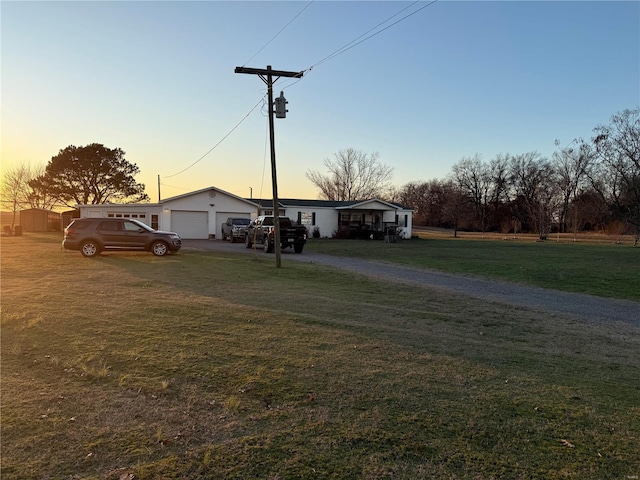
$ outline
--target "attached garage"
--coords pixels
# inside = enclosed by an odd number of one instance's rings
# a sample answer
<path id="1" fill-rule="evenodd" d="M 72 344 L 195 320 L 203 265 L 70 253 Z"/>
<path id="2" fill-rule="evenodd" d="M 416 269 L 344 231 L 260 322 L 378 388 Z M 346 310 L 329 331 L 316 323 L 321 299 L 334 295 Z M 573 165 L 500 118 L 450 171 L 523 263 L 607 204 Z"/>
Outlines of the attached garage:
<path id="1" fill-rule="evenodd" d="M 173 210 L 171 213 L 171 231 L 178 233 L 183 239 L 205 239 L 209 238 L 208 212 L 204 211 L 189 211 Z"/>

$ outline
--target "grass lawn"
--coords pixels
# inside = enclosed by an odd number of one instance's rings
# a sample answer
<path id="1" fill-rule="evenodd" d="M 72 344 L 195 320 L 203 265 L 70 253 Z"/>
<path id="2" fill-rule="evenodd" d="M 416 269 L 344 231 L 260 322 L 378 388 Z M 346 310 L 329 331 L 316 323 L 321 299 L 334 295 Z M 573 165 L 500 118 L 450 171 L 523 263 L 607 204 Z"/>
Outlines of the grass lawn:
<path id="1" fill-rule="evenodd" d="M 567 479 L 627 479 L 640 475 L 640 334 L 628 325 L 598 325 L 449 295 L 433 290 L 386 284 L 317 265 L 284 261 L 281 270 L 273 268 L 273 256 L 209 252 L 185 252 L 161 259 L 146 253 L 109 253 L 87 260 L 76 252 L 61 252 L 58 236 L 33 234 L 2 239 L 2 320 L 1 351 L 2 479 L 289 479 L 306 478 Z"/>
<path id="2" fill-rule="evenodd" d="M 319 253 L 356 257 L 396 263 L 423 268 L 430 268 L 454 273 L 471 274 L 554 289 L 631 300 L 640 301 L 640 249 L 625 245 L 599 243 L 537 242 L 531 239 L 512 241 L 469 239 L 451 239 L 432 238 L 428 239 L 413 239 L 395 243 L 346 240 L 310 240 L 306 248 Z"/>

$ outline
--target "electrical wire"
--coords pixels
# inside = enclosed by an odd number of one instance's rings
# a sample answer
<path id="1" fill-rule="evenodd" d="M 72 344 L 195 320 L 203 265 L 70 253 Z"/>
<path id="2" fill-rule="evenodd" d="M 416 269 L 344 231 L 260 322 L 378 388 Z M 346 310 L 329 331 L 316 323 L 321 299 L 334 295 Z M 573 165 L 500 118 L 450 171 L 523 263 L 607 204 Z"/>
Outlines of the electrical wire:
<path id="1" fill-rule="evenodd" d="M 180 171 L 171 175 L 163 177 L 166 179 L 174 177 L 181 174 L 190 169 L 198 163 L 208 155 L 216 148 L 232 133 L 243 123 L 260 104 L 263 104 L 264 96 L 249 110 L 249 111 L 230 131 L 226 134 L 208 151 L 198 159 L 187 167 Z"/>
<path id="2" fill-rule="evenodd" d="M 403 21 L 437 2 L 439 0 L 433 0 L 421 7 L 381 29 L 376 31 L 376 29 L 393 19 L 403 12 L 420 2 L 420 0 L 417 0 L 394 14 L 351 41 L 325 57 L 303 71 L 306 74 L 316 67 L 330 60 L 381 33 Z M 303 79 L 305 77 L 300 77 L 291 83 L 282 87 L 282 90 L 289 88 Z"/>
<path id="3" fill-rule="evenodd" d="M 277 37 L 292 23 L 312 4 L 314 0 L 310 0 L 300 12 L 296 15 L 270 39 L 270 40 L 241 66 L 246 66 L 246 64 L 258 55 L 263 50 Z"/>
<path id="4" fill-rule="evenodd" d="M 171 185 L 166 184 L 161 182 L 160 184 L 161 186 L 175 189 L 185 191 L 190 191 L 194 190 L 192 188 L 188 188 Z"/>

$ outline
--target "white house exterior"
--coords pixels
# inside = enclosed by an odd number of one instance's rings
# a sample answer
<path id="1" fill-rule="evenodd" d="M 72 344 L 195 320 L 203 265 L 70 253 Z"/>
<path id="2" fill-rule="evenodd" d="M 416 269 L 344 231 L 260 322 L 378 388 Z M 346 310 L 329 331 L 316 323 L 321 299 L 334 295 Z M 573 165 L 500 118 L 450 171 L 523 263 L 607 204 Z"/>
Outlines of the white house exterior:
<path id="1" fill-rule="evenodd" d="M 367 236 L 374 232 L 379 232 L 382 236 L 387 228 L 394 228 L 402 238 L 410 238 L 412 226 L 412 210 L 406 208 L 399 205 L 375 199 L 362 201 L 341 201 L 286 199 L 279 199 L 280 213 L 307 227 L 311 236 L 317 227 L 321 237 L 331 237 L 343 235 L 348 237 L 348 233 L 361 232 Z M 261 203 L 268 213 L 272 213 L 272 200 L 254 200 Z"/>
<path id="2" fill-rule="evenodd" d="M 260 214 L 266 215 L 273 214 L 273 200 L 245 199 L 214 187 L 209 187 L 200 190 L 162 200 L 157 203 L 78 205 L 81 217 L 119 217 L 134 218 L 156 229 L 176 232 L 184 239 L 221 239 L 221 227 L 228 217 L 238 217 L 253 218 Z M 371 231 L 382 232 L 391 227 L 396 227 L 401 237 L 410 239 L 412 224 L 412 211 L 399 205 L 374 199 L 360 202 L 346 202 L 317 200 L 279 199 L 279 214 L 306 226 L 310 236 L 317 227 L 321 237 L 332 237 L 340 232 L 357 231 Z"/>

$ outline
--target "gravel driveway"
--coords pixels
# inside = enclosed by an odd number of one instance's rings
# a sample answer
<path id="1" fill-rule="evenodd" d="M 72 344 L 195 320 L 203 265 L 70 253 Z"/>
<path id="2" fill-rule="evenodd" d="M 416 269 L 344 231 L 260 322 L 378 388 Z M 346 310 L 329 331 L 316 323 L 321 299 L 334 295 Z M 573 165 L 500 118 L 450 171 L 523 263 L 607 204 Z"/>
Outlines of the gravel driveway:
<path id="1" fill-rule="evenodd" d="M 373 278 L 431 288 L 435 288 L 489 301 L 547 312 L 551 314 L 562 314 L 580 317 L 581 319 L 594 322 L 622 322 L 640 328 L 640 302 L 627 301 L 559 291 L 470 276 L 449 274 L 433 270 L 406 267 L 384 262 L 377 262 L 347 257 L 337 257 L 306 251 L 299 255 L 284 249 L 282 253 L 282 262 L 295 261 L 326 265 L 358 273 Z M 194 250 L 231 251 L 238 253 L 252 254 L 254 249 L 247 249 L 241 244 L 233 244 L 219 240 L 183 240 L 183 249 Z M 259 255 L 267 255 L 259 251 Z"/>

